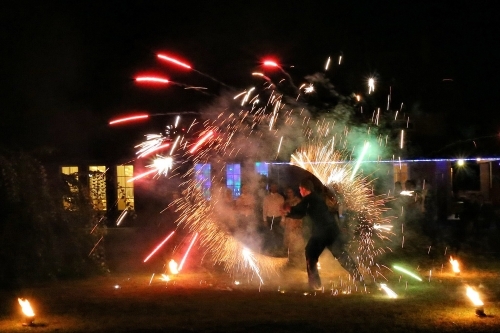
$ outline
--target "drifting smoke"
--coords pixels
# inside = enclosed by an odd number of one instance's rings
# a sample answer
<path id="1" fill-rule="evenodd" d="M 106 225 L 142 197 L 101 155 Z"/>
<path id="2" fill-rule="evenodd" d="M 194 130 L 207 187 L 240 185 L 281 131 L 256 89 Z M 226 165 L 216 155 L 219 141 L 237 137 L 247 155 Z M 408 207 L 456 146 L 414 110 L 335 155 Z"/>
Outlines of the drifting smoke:
<path id="1" fill-rule="evenodd" d="M 373 228 L 377 224 L 386 224 L 391 221 L 383 216 L 386 199 L 373 195 L 373 185 L 367 175 L 367 169 L 359 168 L 362 159 L 380 159 L 387 143 L 377 123 L 352 127 L 360 121 L 354 118 L 356 98 L 341 96 L 321 73 L 307 77 L 308 82 L 298 88 L 292 83 L 289 75 L 283 71 L 285 77 L 275 84 L 266 76 L 259 89 L 250 88 L 242 92 L 226 92 L 209 107 L 201 112 L 203 128 L 201 135 L 210 131 L 215 133 L 193 153 L 192 162 L 214 165 L 211 182 L 216 185 L 208 201 L 201 191 L 202 185 L 193 168 L 186 172 L 183 197 L 174 202 L 180 214 L 177 223 L 200 235 L 200 241 L 207 254 L 214 262 L 223 264 L 226 270 L 247 269 L 257 274 L 275 273 L 287 263 L 286 258 L 269 257 L 255 252 L 253 256 L 255 262 L 249 262 L 248 247 L 258 249 L 261 242 L 250 219 L 243 228 L 234 220 L 235 212 L 225 202 L 223 164 L 236 161 L 240 162 L 269 161 L 289 161 L 293 153 L 296 165 L 313 174 L 345 203 L 348 210 L 354 211 L 351 227 L 353 231 L 351 244 L 363 269 L 371 274 L 370 267 L 375 264 L 375 256 L 383 252 L 382 245 L 376 245 L 374 239 L 376 235 L 381 242 L 389 238 Z M 258 191 L 261 178 L 255 175 L 243 181 L 251 192 Z M 317 89 L 325 97 L 322 104 L 314 94 Z M 314 168 L 315 162 L 322 165 L 321 169 Z M 357 158 L 359 164 L 352 166 Z"/>

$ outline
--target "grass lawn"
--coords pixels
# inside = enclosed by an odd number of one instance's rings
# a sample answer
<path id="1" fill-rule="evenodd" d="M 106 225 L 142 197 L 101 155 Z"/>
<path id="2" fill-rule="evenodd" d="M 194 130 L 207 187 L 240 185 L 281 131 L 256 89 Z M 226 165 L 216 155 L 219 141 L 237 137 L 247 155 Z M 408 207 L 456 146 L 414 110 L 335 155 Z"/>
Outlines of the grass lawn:
<path id="1" fill-rule="evenodd" d="M 452 272 L 449 257 L 441 253 L 431 259 L 425 250 L 422 255 L 405 262 L 389 256 L 381 259 L 383 277 L 368 286 L 347 284 L 345 272 L 329 253 L 324 253 L 320 259 L 324 290 L 311 293 L 307 289 L 304 269 L 290 268 L 273 277 L 266 277 L 262 286 L 256 277 L 236 277 L 211 267 L 188 267 L 169 281 L 161 281 L 159 273 L 141 271 L 113 273 L 108 276 L 76 281 L 55 282 L 14 291 L 0 291 L 0 332 L 420 332 L 496 332 L 500 330 L 500 285 L 498 281 L 500 264 L 484 256 L 471 256 L 459 258 L 463 271 L 457 276 Z M 36 314 L 33 326 L 24 326 L 17 297 L 24 297 L 30 300 Z M 466 285 L 472 286 L 479 292 L 484 303 L 485 318 L 476 316 L 474 307 L 466 295 Z M 420 281 L 390 268 L 396 263 L 401 263 L 421 277 Z M 384 282 L 399 296 L 393 300 L 380 287 L 379 282 Z"/>

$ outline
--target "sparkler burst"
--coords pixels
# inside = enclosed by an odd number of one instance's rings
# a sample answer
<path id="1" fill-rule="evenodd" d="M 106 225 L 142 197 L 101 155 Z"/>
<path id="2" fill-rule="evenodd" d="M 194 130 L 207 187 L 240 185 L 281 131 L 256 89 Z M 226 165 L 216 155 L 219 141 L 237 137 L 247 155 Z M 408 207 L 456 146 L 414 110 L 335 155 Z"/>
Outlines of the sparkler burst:
<path id="1" fill-rule="evenodd" d="M 350 246 L 358 258 L 359 263 L 366 273 L 373 275 L 370 267 L 374 265 L 376 256 L 384 252 L 383 242 L 391 236 L 389 218 L 384 217 L 386 197 L 374 195 L 370 179 L 362 173 L 357 173 L 370 144 L 365 143 L 363 152 L 354 167 L 347 152 L 348 142 L 348 131 L 344 131 L 345 135 L 336 135 L 338 148 L 335 144 L 335 139 L 328 139 L 331 133 L 340 132 L 333 122 L 319 121 L 314 124 L 310 123 L 306 114 L 295 116 L 293 106 L 285 109 L 285 96 L 276 91 L 271 93 L 265 106 L 257 107 L 252 105 L 250 110 L 240 110 L 239 113 L 223 111 L 214 120 L 206 121 L 206 129 L 218 133 L 210 142 L 193 151 L 195 163 L 209 163 L 215 159 L 222 161 L 241 158 L 252 159 L 262 157 L 270 160 L 284 150 L 291 159 L 291 164 L 299 167 L 309 172 L 317 178 L 333 193 L 342 198 L 347 211 L 352 213 L 351 225 L 352 237 Z M 200 189 L 202 185 L 196 176 L 196 170 L 192 169 L 185 175 L 187 189 L 178 204 L 181 215 L 178 222 L 188 227 L 191 231 L 199 233 L 201 244 L 215 262 L 222 263 L 228 272 L 238 268 L 248 268 L 259 276 L 278 272 L 286 263 L 286 258 L 276 258 L 257 253 L 251 253 L 254 260 L 250 261 L 246 245 L 226 229 L 220 217 L 215 213 L 218 203 L 215 194 L 210 201 L 204 197 Z M 278 154 L 263 147 L 262 142 L 275 142 L 278 141 Z M 289 156 L 292 147 L 297 147 L 301 141 L 301 148 Z M 216 182 L 222 176 L 216 174 L 211 178 Z M 375 228 L 374 225 L 384 225 L 386 228 Z M 298 121 L 297 117 L 303 117 L 302 121 Z"/>
<path id="2" fill-rule="evenodd" d="M 349 245 L 352 253 L 357 255 L 360 267 L 367 273 L 372 274 L 370 267 L 376 262 L 375 257 L 385 252 L 384 241 L 388 240 L 391 234 L 390 224 L 391 220 L 383 215 L 386 210 L 386 197 L 373 195 L 369 178 L 356 174 L 356 167 L 349 163 L 345 152 L 335 149 L 332 141 L 324 143 L 320 142 L 307 144 L 292 155 L 292 164 L 308 171 L 321 181 L 335 201 L 342 201 L 346 211 L 351 212 L 353 218 L 348 221 L 352 238 Z M 376 242 L 377 238 L 382 241 L 381 246 L 377 246 Z M 385 225 L 385 228 L 380 228 L 379 225 Z"/>
<path id="3" fill-rule="evenodd" d="M 375 154 L 384 144 L 383 135 L 375 139 L 378 129 L 352 130 L 347 124 L 353 108 L 349 101 L 360 101 L 360 96 L 341 98 L 322 73 L 307 77 L 308 82 L 297 88 L 294 84 L 290 75 L 275 61 L 267 60 L 262 64 L 273 71 L 273 76 L 254 71 L 250 76 L 257 80 L 265 79 L 265 84 L 257 88 L 252 86 L 235 95 L 233 91 L 222 94 L 209 109 L 200 112 L 202 129 L 191 135 L 190 139 L 177 135 L 174 141 L 171 135 L 149 135 L 146 141 L 138 145 L 137 159 L 170 148 L 169 156 L 157 155 L 148 172 L 135 178 L 146 176 L 154 172 L 165 175 L 172 169 L 174 161 L 174 150 L 181 149 L 178 153 L 192 165 L 181 177 L 184 181 L 181 185 L 184 189 L 182 197 L 172 203 L 180 214 L 176 224 L 198 235 L 198 244 L 214 263 L 222 264 L 226 271 L 244 270 L 256 275 L 263 284 L 265 275 L 274 274 L 284 267 L 289 259 L 264 255 L 250 245 L 258 244 L 261 240 L 253 233 L 250 237 L 227 226 L 231 213 L 219 214 L 222 201 L 214 186 L 209 194 L 203 191 L 203 181 L 195 169 L 196 164 L 222 164 L 233 161 L 284 161 L 305 170 L 321 181 L 331 196 L 342 202 L 349 215 L 350 247 L 364 273 L 373 275 L 372 268 L 376 262 L 376 256 L 384 252 L 384 243 L 391 235 L 391 218 L 385 217 L 387 197 L 374 195 L 372 180 L 363 170 L 363 163 L 369 154 Z M 314 92 L 326 89 L 342 103 L 326 106 L 327 110 L 321 110 L 307 103 L 309 98 L 317 98 Z M 217 184 L 224 182 L 223 167 L 211 173 L 210 182 Z M 158 55 L 159 59 L 187 68 L 192 67 L 167 56 Z M 144 77 L 144 81 L 158 82 L 156 77 Z M 374 80 L 370 79 L 369 94 L 374 90 Z M 360 153 L 356 162 L 352 157 Z M 374 124 L 379 125 L 378 116 Z M 376 140 L 378 144 L 368 143 Z"/>

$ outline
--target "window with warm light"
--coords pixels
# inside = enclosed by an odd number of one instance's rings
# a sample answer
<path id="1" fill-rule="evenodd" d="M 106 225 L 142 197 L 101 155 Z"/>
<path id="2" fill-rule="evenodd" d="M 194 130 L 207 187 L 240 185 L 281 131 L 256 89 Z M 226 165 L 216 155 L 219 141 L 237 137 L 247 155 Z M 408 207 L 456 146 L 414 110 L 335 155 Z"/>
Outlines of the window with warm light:
<path id="1" fill-rule="evenodd" d="M 233 198 L 236 198 L 240 196 L 241 192 L 241 165 L 239 164 L 227 164 L 226 167 L 226 185 L 232 192 Z"/>
<path id="2" fill-rule="evenodd" d="M 63 198 L 63 205 L 65 209 L 70 210 L 76 209 L 73 207 L 74 200 L 73 196 L 75 196 L 78 192 L 78 187 L 76 183 L 78 182 L 78 166 L 63 166 L 61 169 L 62 174 L 67 175 L 66 181 L 70 191 L 70 195 L 65 195 Z"/>
<path id="3" fill-rule="evenodd" d="M 92 201 L 93 206 L 95 210 L 107 210 L 106 189 L 106 166 L 89 166 L 89 185 L 90 197 Z"/>
<path id="4" fill-rule="evenodd" d="M 197 188 L 201 190 L 205 199 L 209 200 L 210 199 L 211 177 L 211 165 L 209 164 L 195 164 L 195 176 L 196 184 Z"/>
<path id="5" fill-rule="evenodd" d="M 133 181 L 129 181 L 133 178 L 133 165 L 121 165 L 116 167 L 117 183 L 117 199 L 118 197 L 117 206 L 118 210 L 133 209 L 134 207 L 134 185 Z"/>

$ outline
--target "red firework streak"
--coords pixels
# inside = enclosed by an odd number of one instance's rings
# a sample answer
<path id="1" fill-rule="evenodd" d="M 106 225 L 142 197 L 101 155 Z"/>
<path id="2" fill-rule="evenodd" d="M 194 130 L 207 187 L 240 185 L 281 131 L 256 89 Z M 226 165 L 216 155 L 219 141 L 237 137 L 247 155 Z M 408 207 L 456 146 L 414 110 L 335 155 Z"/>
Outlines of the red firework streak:
<path id="1" fill-rule="evenodd" d="M 144 260 L 144 262 L 145 262 L 150 259 L 150 257 L 154 255 L 171 237 L 175 232 L 175 230 L 174 230 L 150 253 Z"/>
<path id="2" fill-rule="evenodd" d="M 128 182 L 132 182 L 136 180 L 146 176 L 154 172 L 157 172 L 157 169 L 154 169 L 150 170 L 139 175 L 132 178 L 127 181 Z"/>
<path id="3" fill-rule="evenodd" d="M 264 60 L 263 65 L 267 67 L 279 67 L 279 66 L 276 61 L 270 60 Z"/>
<path id="4" fill-rule="evenodd" d="M 138 158 L 141 158 L 147 156 L 153 152 L 167 148 L 170 146 L 170 143 L 166 143 L 162 145 L 157 146 L 146 151 L 139 155 L 138 154 Z"/>
<path id="5" fill-rule="evenodd" d="M 178 268 L 179 273 L 180 272 L 183 266 L 190 251 L 198 235 L 198 233 L 195 233 L 195 234 L 184 256 Z"/>
<path id="6" fill-rule="evenodd" d="M 133 115 L 109 121 L 109 125 L 113 125 L 118 124 L 129 122 L 146 119 L 150 118 L 148 114 L 136 114 L 138 115 Z"/>
<path id="7" fill-rule="evenodd" d="M 162 83 L 164 84 L 169 83 L 169 80 L 161 77 L 151 76 L 141 76 L 135 78 L 135 81 L 140 82 L 158 83 Z"/>
<path id="8" fill-rule="evenodd" d="M 194 153 L 203 143 L 207 141 L 207 139 L 213 136 L 214 132 L 211 130 L 210 130 L 190 149 L 190 153 Z"/>
<path id="9" fill-rule="evenodd" d="M 176 59 L 163 54 L 157 54 L 157 57 L 161 59 L 175 64 L 188 69 L 192 69 L 192 67 L 191 66 Z"/>

